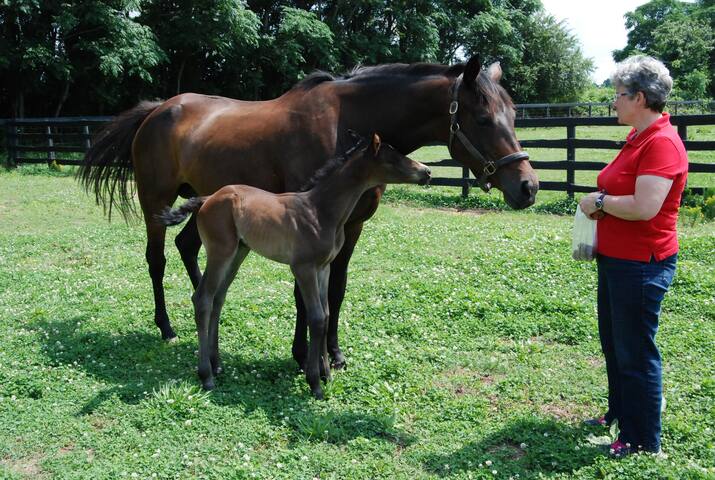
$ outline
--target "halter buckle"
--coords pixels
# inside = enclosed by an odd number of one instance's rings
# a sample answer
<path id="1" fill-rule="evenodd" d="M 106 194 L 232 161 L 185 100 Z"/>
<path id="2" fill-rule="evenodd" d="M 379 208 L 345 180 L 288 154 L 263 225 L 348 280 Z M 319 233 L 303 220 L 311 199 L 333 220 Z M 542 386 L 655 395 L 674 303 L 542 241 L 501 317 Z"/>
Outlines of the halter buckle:
<path id="1" fill-rule="evenodd" d="M 497 168 L 494 162 L 490 161 L 485 164 L 483 171 L 486 176 L 488 176 L 492 175 L 496 172 Z"/>
<path id="2" fill-rule="evenodd" d="M 458 105 L 459 107 L 458 101 L 455 100 L 450 103 L 449 109 L 449 113 L 450 115 L 454 115 L 458 110 Z"/>
<path id="3" fill-rule="evenodd" d="M 450 131 L 453 135 L 454 134 L 461 129 L 459 123 L 455 122 L 453 122 L 450 126 Z"/>

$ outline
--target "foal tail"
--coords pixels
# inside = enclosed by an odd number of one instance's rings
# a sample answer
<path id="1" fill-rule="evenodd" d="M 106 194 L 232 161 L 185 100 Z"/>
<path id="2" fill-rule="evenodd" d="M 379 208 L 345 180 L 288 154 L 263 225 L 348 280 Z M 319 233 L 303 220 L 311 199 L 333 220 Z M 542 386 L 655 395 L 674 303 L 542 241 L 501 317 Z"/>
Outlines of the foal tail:
<path id="1" fill-rule="evenodd" d="M 191 214 L 199 209 L 203 205 L 207 198 L 208 197 L 193 197 L 179 207 L 174 209 L 170 207 L 166 207 L 157 217 L 164 225 L 169 226 L 177 225 L 181 223 Z"/>
<path id="2" fill-rule="evenodd" d="M 118 208 L 125 220 L 137 214 L 132 198 L 134 193 L 132 156 L 131 151 L 132 143 L 137 131 L 147 116 L 163 103 L 159 101 L 155 102 L 144 101 L 128 111 L 123 112 L 101 130 L 85 155 L 84 160 L 77 173 L 77 179 L 87 192 L 94 191 L 96 203 L 102 205 L 110 220 L 113 208 Z"/>

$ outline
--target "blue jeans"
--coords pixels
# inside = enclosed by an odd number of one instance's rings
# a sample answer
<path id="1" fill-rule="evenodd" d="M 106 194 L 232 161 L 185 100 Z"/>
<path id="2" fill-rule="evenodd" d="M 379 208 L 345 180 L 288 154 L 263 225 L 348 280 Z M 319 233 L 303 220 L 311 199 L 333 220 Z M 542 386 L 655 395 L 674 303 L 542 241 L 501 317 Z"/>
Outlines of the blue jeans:
<path id="1" fill-rule="evenodd" d="M 655 452 L 660 450 L 662 386 L 661 358 L 655 343 L 661 304 L 674 276 L 677 259 L 677 253 L 658 262 L 653 259 L 649 262 L 625 260 L 599 255 L 597 259 L 598 271 L 598 319 L 600 340 L 606 363 L 609 390 L 607 420 L 618 419 L 620 433 L 619 439 L 635 448 Z"/>

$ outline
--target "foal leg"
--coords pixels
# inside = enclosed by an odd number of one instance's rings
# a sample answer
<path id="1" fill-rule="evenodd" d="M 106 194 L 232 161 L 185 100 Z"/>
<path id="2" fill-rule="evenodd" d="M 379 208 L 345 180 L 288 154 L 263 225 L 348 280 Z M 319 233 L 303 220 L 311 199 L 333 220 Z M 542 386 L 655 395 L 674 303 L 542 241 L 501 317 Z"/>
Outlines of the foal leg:
<path id="1" fill-rule="evenodd" d="M 292 351 L 293 358 L 301 369 L 305 370 L 305 365 L 308 351 L 307 338 L 307 332 L 306 309 L 298 282 L 296 280 L 294 287 L 294 296 L 296 307 L 296 321 Z"/>
<path id="2" fill-rule="evenodd" d="M 330 265 L 327 265 L 318 272 L 318 282 L 321 304 L 324 312 L 326 325 L 329 324 L 330 315 L 328 297 L 328 288 L 330 273 Z M 325 380 L 326 382 L 331 380 L 330 364 L 327 346 L 327 337 L 328 333 L 327 328 L 321 342 L 321 348 L 320 369 L 321 379 Z"/>
<path id="3" fill-rule="evenodd" d="M 197 258 L 201 245 L 201 241 L 196 224 L 196 213 L 194 213 L 175 239 L 175 244 L 180 254 L 183 263 L 192 283 L 194 289 L 196 289 L 201 279 L 201 272 L 199 267 Z"/>
<path id="4" fill-rule="evenodd" d="M 301 292 L 306 310 L 306 317 L 310 334 L 310 343 L 305 368 L 306 378 L 313 394 L 316 399 L 323 399 L 323 393 L 320 382 L 320 368 L 319 364 L 323 342 L 326 331 L 326 319 L 321 300 L 319 288 L 318 273 L 314 265 L 306 265 L 298 266 L 290 265 Z"/>
<path id="5" fill-rule="evenodd" d="M 339 316 L 342 303 L 344 299 L 347 281 L 347 277 L 348 265 L 356 244 L 362 231 L 363 222 L 346 224 L 344 228 L 345 236 L 345 241 L 343 247 L 330 266 L 328 297 L 330 316 L 328 317 L 327 348 L 332 360 L 332 368 L 339 369 L 345 368 L 346 360 L 339 346 L 338 337 L 338 330 Z"/>
<path id="6" fill-rule="evenodd" d="M 218 315 L 213 312 L 219 292 L 226 282 L 227 277 L 231 270 L 237 253 L 237 245 L 222 245 L 215 249 L 207 247 L 207 262 L 205 272 L 197 288 L 192 297 L 192 301 L 194 305 L 199 347 L 198 372 L 204 389 L 211 390 L 215 387 L 211 358 L 213 353 L 211 344 L 212 338 L 212 328 L 213 320 L 216 319 L 216 331 L 218 323 Z"/>
<path id="7" fill-rule="evenodd" d="M 240 242 L 238 250 L 233 259 L 222 284 L 214 297 L 209 327 L 210 359 L 213 374 L 216 375 L 221 372 L 221 365 L 219 351 L 219 326 L 221 310 L 224 304 L 226 295 L 229 287 L 233 281 L 241 265 L 250 251 L 250 249 L 244 244 Z"/>

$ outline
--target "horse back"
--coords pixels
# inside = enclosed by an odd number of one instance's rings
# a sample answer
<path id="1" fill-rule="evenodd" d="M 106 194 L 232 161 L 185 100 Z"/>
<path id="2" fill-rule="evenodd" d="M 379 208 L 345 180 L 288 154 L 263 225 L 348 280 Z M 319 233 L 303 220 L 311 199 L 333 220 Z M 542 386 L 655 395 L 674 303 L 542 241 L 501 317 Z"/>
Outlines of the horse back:
<path id="1" fill-rule="evenodd" d="M 188 185 L 199 195 L 209 195 L 225 185 L 234 184 L 250 185 L 272 192 L 296 191 L 309 176 L 335 153 L 336 110 L 330 101 L 318 99 L 308 102 L 301 98 L 287 94 L 274 100 L 255 102 L 195 94 L 182 94 L 168 100 L 148 116 L 136 134 L 133 145 L 133 158 L 136 182 L 141 195 L 142 187 L 161 190 L 177 190 L 182 185 Z"/>

